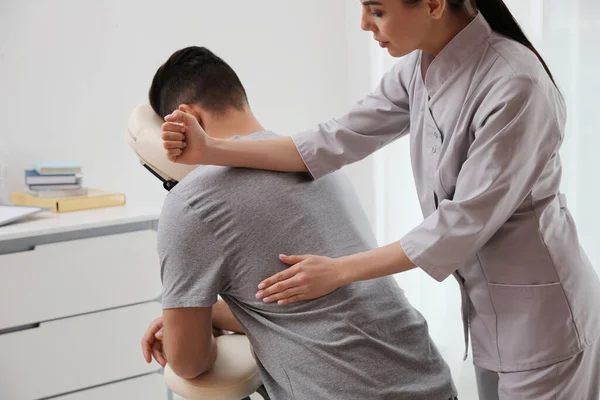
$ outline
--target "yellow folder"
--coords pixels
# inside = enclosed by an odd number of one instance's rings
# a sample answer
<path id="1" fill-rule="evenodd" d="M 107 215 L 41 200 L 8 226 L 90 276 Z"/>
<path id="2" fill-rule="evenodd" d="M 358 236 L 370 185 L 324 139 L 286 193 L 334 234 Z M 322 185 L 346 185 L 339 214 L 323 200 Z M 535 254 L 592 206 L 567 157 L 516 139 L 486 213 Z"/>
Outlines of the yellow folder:
<path id="1" fill-rule="evenodd" d="M 53 198 L 40 198 L 24 192 L 12 192 L 10 198 L 11 202 L 15 205 L 40 207 L 47 208 L 53 212 L 66 212 L 84 210 L 107 207 L 119 206 L 125 204 L 125 194 L 121 193 L 100 190 L 98 189 L 88 189 L 88 194 L 84 196 L 80 196 Z"/>

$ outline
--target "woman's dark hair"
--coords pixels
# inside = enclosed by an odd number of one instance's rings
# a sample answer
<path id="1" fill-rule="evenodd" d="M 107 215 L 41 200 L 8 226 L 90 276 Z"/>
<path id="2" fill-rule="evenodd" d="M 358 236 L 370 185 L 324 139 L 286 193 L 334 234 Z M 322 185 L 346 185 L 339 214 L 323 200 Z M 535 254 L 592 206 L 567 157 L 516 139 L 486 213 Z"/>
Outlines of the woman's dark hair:
<path id="1" fill-rule="evenodd" d="M 520 43 L 530 49 L 538 58 L 553 82 L 555 82 L 552 73 L 542 57 L 527 37 L 506 5 L 503 0 L 474 0 L 474 5 L 481 13 L 490 25 L 492 29 L 496 32 Z M 470 0 L 448 0 L 448 5 L 451 10 L 455 11 L 465 7 L 465 1 L 472 1 Z M 407 3 L 417 3 L 421 0 L 403 0 Z"/>

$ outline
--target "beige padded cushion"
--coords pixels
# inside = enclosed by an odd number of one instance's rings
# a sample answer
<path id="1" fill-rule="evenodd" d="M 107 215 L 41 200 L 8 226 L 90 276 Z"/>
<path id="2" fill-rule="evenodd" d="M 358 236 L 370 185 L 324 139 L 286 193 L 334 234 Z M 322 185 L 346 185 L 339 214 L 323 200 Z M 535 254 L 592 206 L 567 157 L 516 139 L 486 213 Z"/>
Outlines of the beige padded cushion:
<path id="1" fill-rule="evenodd" d="M 167 365 L 164 372 L 165 380 L 169 388 L 175 393 L 187 399 L 194 400 L 240 400 L 255 392 L 261 386 L 261 380 L 256 362 L 252 355 L 249 342 L 246 335 L 225 335 L 217 338 L 218 355 L 215 364 L 211 370 L 192 380 L 181 379 Z"/>
<path id="2" fill-rule="evenodd" d="M 169 161 L 166 155 L 161 137 L 161 127 L 164 121 L 157 115 L 147 102 L 136 107 L 131 114 L 128 123 L 128 142 L 131 148 L 136 152 L 142 163 L 147 165 L 160 175 L 166 180 L 172 179 L 178 182 L 198 166 L 177 164 Z"/>

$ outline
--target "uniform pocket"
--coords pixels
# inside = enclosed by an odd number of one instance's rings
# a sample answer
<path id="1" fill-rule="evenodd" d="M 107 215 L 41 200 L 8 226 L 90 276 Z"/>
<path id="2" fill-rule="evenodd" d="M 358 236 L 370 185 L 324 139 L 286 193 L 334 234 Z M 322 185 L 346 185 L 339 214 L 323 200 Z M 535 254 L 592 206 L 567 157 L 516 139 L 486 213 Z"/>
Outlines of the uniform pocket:
<path id="1" fill-rule="evenodd" d="M 436 174 L 436 178 L 434 182 L 434 186 L 435 184 L 434 190 L 440 199 L 440 201 L 443 199 L 452 199 L 454 190 L 453 189 L 451 194 L 446 188 L 442 180 L 442 178 L 439 172 L 437 173 Z"/>
<path id="2" fill-rule="evenodd" d="M 567 358 L 579 351 L 579 343 L 570 308 L 563 291 L 562 284 L 560 282 L 538 285 L 519 285 L 487 284 L 496 314 L 498 350 L 502 365 L 507 367 L 528 368 L 534 368 L 550 364 Z"/>

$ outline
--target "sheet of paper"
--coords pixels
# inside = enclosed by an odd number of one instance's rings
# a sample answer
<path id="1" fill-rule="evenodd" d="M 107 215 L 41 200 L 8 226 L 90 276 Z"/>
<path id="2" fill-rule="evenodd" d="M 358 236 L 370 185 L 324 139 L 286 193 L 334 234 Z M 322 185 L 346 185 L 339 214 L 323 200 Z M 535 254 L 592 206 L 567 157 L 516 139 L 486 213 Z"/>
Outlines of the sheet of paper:
<path id="1" fill-rule="evenodd" d="M 0 206 L 0 226 L 15 222 L 26 217 L 42 211 L 45 209 L 37 207 L 8 206 Z"/>

